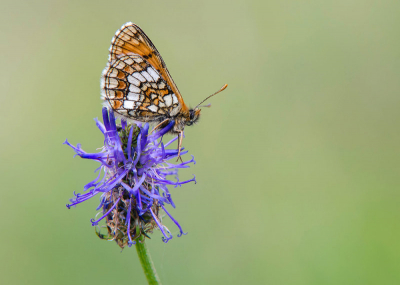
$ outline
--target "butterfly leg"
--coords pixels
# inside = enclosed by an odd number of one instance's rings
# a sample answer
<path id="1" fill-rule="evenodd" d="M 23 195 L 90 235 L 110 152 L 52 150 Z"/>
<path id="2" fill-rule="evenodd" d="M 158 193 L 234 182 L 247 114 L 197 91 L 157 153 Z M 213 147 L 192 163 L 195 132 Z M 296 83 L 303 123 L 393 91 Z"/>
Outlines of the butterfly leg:
<path id="1" fill-rule="evenodd" d="M 160 126 L 171 119 L 168 118 L 166 119 L 153 128 L 151 132 L 148 134 L 150 134 L 154 131 Z"/>
<path id="2" fill-rule="evenodd" d="M 183 138 L 183 131 L 180 131 L 178 134 L 178 155 L 177 162 L 180 159 L 182 163 L 183 161 L 180 155 L 181 151 L 182 144 Z"/>

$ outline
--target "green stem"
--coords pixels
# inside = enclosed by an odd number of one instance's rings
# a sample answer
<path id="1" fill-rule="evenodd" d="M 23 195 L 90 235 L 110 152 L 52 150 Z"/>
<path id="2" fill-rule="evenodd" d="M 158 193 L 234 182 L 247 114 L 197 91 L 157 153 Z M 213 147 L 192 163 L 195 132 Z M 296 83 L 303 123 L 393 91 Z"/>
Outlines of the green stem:
<path id="1" fill-rule="evenodd" d="M 136 239 L 136 250 L 144 272 L 148 281 L 148 285 L 161 285 L 161 282 L 158 276 L 156 271 L 147 246 L 145 243 L 145 239 L 143 235 L 140 236 L 140 237 Z"/>

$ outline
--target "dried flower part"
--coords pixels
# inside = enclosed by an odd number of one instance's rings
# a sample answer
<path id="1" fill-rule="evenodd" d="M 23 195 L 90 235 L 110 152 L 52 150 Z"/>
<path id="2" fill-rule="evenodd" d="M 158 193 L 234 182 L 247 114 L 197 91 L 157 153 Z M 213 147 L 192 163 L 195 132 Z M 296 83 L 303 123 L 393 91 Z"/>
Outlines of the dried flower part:
<path id="1" fill-rule="evenodd" d="M 170 232 L 161 222 L 161 211 L 165 212 L 172 220 L 180 230 L 179 236 L 184 234 L 180 225 L 165 208 L 165 203 L 175 207 L 168 189 L 166 185 L 180 186 L 191 181 L 195 182 L 195 178 L 185 181 L 178 181 L 178 168 L 188 168 L 190 163 L 195 163 L 194 158 L 188 161 L 177 164 L 172 164 L 167 161 L 178 156 L 178 150 L 165 148 L 177 139 L 176 137 L 164 145 L 161 137 L 172 128 L 174 123 L 172 122 L 163 129 L 150 135 L 148 133 L 149 125 L 131 125 L 122 120 L 121 125 L 117 127 L 113 113 L 103 108 L 103 124 L 96 120 L 96 124 L 105 137 L 103 149 L 98 153 L 86 153 L 81 149 L 79 144 L 75 147 L 67 141 L 65 143 L 74 149 L 77 155 L 83 158 L 99 161 L 101 165 L 97 170 L 99 174 L 97 178 L 89 183 L 84 188 L 85 194 L 75 194 L 75 196 L 67 206 L 69 208 L 100 194 L 101 195 L 100 204 L 97 209 L 101 210 L 101 217 L 96 220 L 91 220 L 93 226 L 97 226 L 101 220 L 105 219 L 108 235 L 97 232 L 99 238 L 115 240 L 120 247 L 131 246 L 140 235 L 148 236 L 156 227 L 162 232 L 164 243 L 173 237 Z M 168 178 L 172 175 L 176 177 L 177 181 L 173 181 Z"/>
<path id="2" fill-rule="evenodd" d="M 120 247 L 123 248 L 129 244 L 129 237 L 130 236 L 133 241 L 141 235 L 143 235 L 150 239 L 149 233 L 153 233 L 153 229 L 157 228 L 157 224 L 153 219 L 150 211 L 148 211 L 139 216 L 138 211 L 135 210 L 137 207 L 135 199 L 131 199 L 128 191 L 123 187 L 115 187 L 112 191 L 106 193 L 105 198 L 109 203 L 103 206 L 103 213 L 107 213 L 115 203 L 119 200 L 116 207 L 105 217 L 107 233 L 107 237 L 99 232 L 101 231 L 95 231 L 100 238 L 110 240 L 115 240 Z M 159 221 L 161 221 L 161 215 L 160 206 L 157 201 L 154 201 L 151 209 Z M 130 220 L 129 235 L 128 235 L 127 214 L 130 213 Z M 169 230 L 163 225 L 162 226 L 169 234 Z"/>

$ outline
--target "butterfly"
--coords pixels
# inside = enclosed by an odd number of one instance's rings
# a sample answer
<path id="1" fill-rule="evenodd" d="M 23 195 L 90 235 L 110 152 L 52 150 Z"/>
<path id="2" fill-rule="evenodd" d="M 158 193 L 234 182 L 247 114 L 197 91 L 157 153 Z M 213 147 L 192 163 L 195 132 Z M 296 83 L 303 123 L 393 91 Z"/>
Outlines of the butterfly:
<path id="1" fill-rule="evenodd" d="M 154 45 L 140 27 L 128 21 L 118 30 L 113 38 L 109 51 L 108 63 L 102 73 L 101 84 L 101 97 L 104 106 L 113 110 L 116 115 L 125 119 L 136 121 L 158 123 L 153 130 L 165 126 L 173 120 L 174 124 L 170 132 L 178 135 L 178 160 L 180 156 L 184 128 L 197 122 L 201 113 L 200 105 L 209 98 L 224 90 L 227 86 L 227 83 L 217 92 L 209 96 L 193 109 L 188 108 L 170 74 L 163 59 Z"/>

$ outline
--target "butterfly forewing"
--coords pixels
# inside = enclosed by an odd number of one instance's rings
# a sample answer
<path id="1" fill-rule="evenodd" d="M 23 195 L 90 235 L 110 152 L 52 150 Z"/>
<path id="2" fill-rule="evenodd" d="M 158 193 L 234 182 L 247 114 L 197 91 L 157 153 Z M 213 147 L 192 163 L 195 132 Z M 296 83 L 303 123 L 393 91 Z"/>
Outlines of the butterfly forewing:
<path id="1" fill-rule="evenodd" d="M 177 87 L 169 73 L 165 63 L 154 45 L 142 30 L 136 25 L 132 23 L 127 23 L 121 27 L 114 37 L 110 48 L 109 63 L 113 62 L 122 56 L 135 54 L 141 57 L 154 68 L 166 83 L 175 95 L 180 104 L 182 112 L 187 112 L 188 109 L 183 100 Z"/>
<path id="2" fill-rule="evenodd" d="M 148 122 L 161 120 L 166 117 L 171 117 L 176 115 L 181 109 L 178 98 L 173 92 L 170 87 L 157 70 L 151 64 L 138 54 L 133 54 L 129 55 L 121 56 L 112 60 L 103 71 L 102 82 L 102 99 L 119 115 L 135 120 Z"/>

